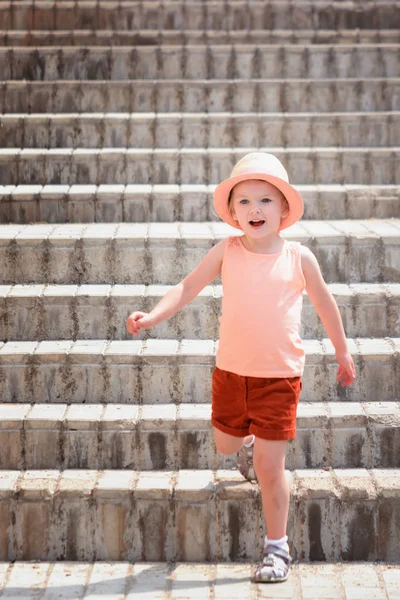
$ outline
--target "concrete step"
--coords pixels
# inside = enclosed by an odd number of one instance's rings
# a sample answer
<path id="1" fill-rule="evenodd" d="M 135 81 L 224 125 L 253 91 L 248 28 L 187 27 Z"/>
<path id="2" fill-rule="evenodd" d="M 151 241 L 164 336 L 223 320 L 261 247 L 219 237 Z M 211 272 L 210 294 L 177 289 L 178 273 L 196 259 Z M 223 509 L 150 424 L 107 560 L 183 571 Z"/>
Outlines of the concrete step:
<path id="1" fill-rule="evenodd" d="M 0 275 L 0 284 L 49 283 L 61 284 L 104 283 L 175 285 L 197 266 L 211 247 L 220 240 L 232 235 L 240 235 L 239 231 L 222 222 L 132 223 L 0 225 L 0 262 L 3 266 Z M 400 223 L 399 219 L 377 220 L 362 221 L 353 220 L 331 221 L 300 221 L 282 233 L 286 239 L 299 241 L 312 249 L 318 259 L 326 281 L 330 283 L 363 283 L 400 282 Z M 214 282 L 220 283 L 220 275 Z"/>
<path id="2" fill-rule="evenodd" d="M 29 285 L 0 286 L 0 328 L 3 339 L 25 341 L 93 339 L 131 339 L 131 335 L 127 333 L 125 323 L 128 316 L 134 309 L 149 312 L 172 286 L 150 285 L 55 285 L 33 284 Z M 348 337 L 400 337 L 400 284 L 330 284 L 329 287 L 337 302 Z M 205 286 L 199 296 L 170 319 L 149 330 L 142 330 L 136 339 L 217 339 L 219 330 L 218 318 L 223 292 L 221 285 Z M 303 339 L 316 339 L 324 336 L 324 330 L 315 310 L 305 293 L 301 334 Z"/>
<path id="3" fill-rule="evenodd" d="M 213 439 L 210 404 L 123 405 L 3 404 L 0 408 L 0 442 L 2 450 L 0 457 L 0 470 L 62 469 L 129 469 L 140 470 L 219 469 L 236 468 L 236 454 L 224 456 L 216 452 Z M 345 402 L 311 403 L 301 402 L 298 408 L 296 438 L 288 443 L 286 468 L 290 470 L 312 468 L 400 468 L 400 402 L 349 403 Z"/>
<path id="4" fill-rule="evenodd" d="M 92 340 L 0 342 L 0 397 L 4 403 L 107 403 L 130 404 L 209 403 L 211 399 L 211 375 L 215 365 L 215 356 L 218 346 L 218 340 L 153 340 L 120 341 Z M 351 386 L 343 388 L 336 383 L 337 364 L 334 349 L 329 340 L 304 340 L 306 363 L 303 380 L 302 401 L 354 401 L 359 402 L 400 400 L 400 338 L 354 338 L 348 340 L 349 348 L 354 360 L 358 376 Z"/>
<path id="5" fill-rule="evenodd" d="M 129 148 L 75 149 L 71 148 L 31 149 L 8 148 L 0 150 L 0 180 L 3 185 L 33 184 L 38 185 L 55 184 L 59 185 L 84 184 L 178 184 L 216 184 L 229 175 L 236 161 L 246 153 L 259 150 L 273 153 L 284 163 L 294 184 L 311 185 L 322 184 L 395 185 L 400 183 L 400 171 L 398 165 L 399 147 L 382 148 L 362 147 L 306 147 L 294 148 L 253 146 L 230 148 L 177 148 L 173 149 Z"/>
<path id="6" fill-rule="evenodd" d="M 54 223 L 155 222 L 191 221 L 195 222 L 220 221 L 213 209 L 213 197 L 214 185 L 115 185 L 97 185 L 32 185 L 0 186 L 0 224 L 17 223 L 26 224 L 38 222 Z M 317 219 L 379 219 L 399 216 L 400 190 L 399 186 L 316 185 L 312 186 L 299 185 L 295 186 L 303 196 L 305 207 L 304 218 L 312 220 Z"/>
<path id="7" fill-rule="evenodd" d="M 232 44 L 236 43 L 245 44 L 328 44 L 363 44 L 400 43 L 400 34 L 398 29 L 379 29 L 375 30 L 365 29 L 318 30 L 306 29 L 297 30 L 285 29 L 261 30 L 254 29 L 250 30 L 171 30 L 161 29 L 133 31 L 127 30 L 95 30 L 91 29 L 57 30 L 8 30 L 0 31 L 0 46 L 14 47 L 21 46 L 108 46 L 142 46 L 164 44 Z"/>
<path id="8" fill-rule="evenodd" d="M 57 597 L 66 599 L 79 598 L 109 598 L 134 600 L 139 593 L 141 600 L 183 600 L 222 600 L 237 598 L 277 598 L 276 586 L 261 586 L 250 582 L 255 564 L 243 563 L 170 563 L 138 562 L 134 563 L 108 562 L 85 563 L 81 562 L 18 562 L 1 564 L 0 579 L 4 598 L 15 598 L 16 591 L 26 600 L 36 600 L 38 593 L 43 592 L 45 599 Z M 358 592 L 363 592 L 363 598 L 384 598 L 390 600 L 397 600 L 400 581 L 400 569 L 399 565 L 363 562 L 358 564 L 326 563 L 311 564 L 303 563 L 292 563 L 289 579 L 279 585 L 279 597 L 300 600 L 311 597 L 318 590 L 328 598 L 355 598 Z"/>
<path id="9" fill-rule="evenodd" d="M 132 30 L 155 29 L 197 29 L 204 30 L 213 29 L 244 30 L 256 28 L 267 29 L 353 29 L 357 28 L 372 29 L 394 29 L 400 27 L 400 7 L 398 2 L 364 2 L 361 10 L 358 2 L 298 2 L 294 4 L 288 0 L 271 1 L 267 2 L 252 0 L 251 4 L 232 0 L 228 2 L 216 1 L 201 2 L 186 0 L 170 1 L 159 4 L 149 1 L 126 3 L 120 3 L 116 0 L 104 3 L 76 1 L 72 2 L 50 3 L 39 0 L 13 3 L 13 6 L 5 2 L 0 13 L 0 29 L 36 29 L 115 29 Z"/>
<path id="10" fill-rule="evenodd" d="M 400 111 L 352 113 L 329 112 L 316 114 L 304 113 L 212 113 L 187 114 L 183 113 L 116 113 L 26 114 L 0 115 L 0 148 L 154 148 L 162 149 L 207 148 L 261 147 L 267 139 L 270 148 L 329 147 L 352 148 L 356 147 L 383 148 L 398 146 L 400 139 Z"/>
<path id="11" fill-rule="evenodd" d="M 245 112 L 302 112 L 317 113 L 329 111 L 341 112 L 400 111 L 400 78 L 388 78 L 362 79 L 299 79 L 239 80 L 179 80 L 89 81 L 4 81 L 0 86 L 0 102 L 2 113 L 25 113 L 116 112 L 186 112 Z"/>
<path id="12" fill-rule="evenodd" d="M 66 80 L 87 79 L 91 80 L 174 79 L 180 78 L 193 80 L 204 79 L 238 79 L 293 78 L 321 79 L 351 78 L 400 77 L 400 44 L 298 45 L 239 45 L 171 45 L 120 47 L 41 47 L 37 49 L 23 47 L 0 48 L 0 71 L 4 79 L 53 81 L 60 79 Z"/>
<path id="13" fill-rule="evenodd" d="M 213 561 L 260 560 L 264 531 L 259 488 L 243 479 L 239 472 L 228 470 L 134 471 L 56 470 L 6 471 L 1 472 L 1 534 L 0 555 L 2 560 L 145 561 Z M 333 469 L 329 470 L 298 470 L 286 473 L 292 493 L 289 513 L 288 534 L 294 559 L 326 561 L 382 560 L 398 562 L 400 555 L 396 525 L 399 517 L 400 472 L 392 469 Z"/>

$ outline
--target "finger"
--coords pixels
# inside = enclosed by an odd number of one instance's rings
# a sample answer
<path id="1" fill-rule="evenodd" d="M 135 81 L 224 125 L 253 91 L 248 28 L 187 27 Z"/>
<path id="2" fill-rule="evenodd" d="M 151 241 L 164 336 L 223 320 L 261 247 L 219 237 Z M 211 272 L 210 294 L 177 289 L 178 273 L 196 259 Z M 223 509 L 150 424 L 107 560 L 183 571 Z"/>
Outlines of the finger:
<path id="1" fill-rule="evenodd" d="M 347 374 L 343 379 L 341 383 L 342 386 L 344 387 L 348 385 L 351 380 Z"/>
<path id="2" fill-rule="evenodd" d="M 347 374 L 351 372 L 352 371 L 351 366 L 352 365 L 339 365 L 338 372 Z"/>
<path id="3" fill-rule="evenodd" d="M 336 377 L 336 381 L 340 381 L 342 379 L 346 376 L 346 373 L 343 368 L 339 367 L 337 373 Z"/>
<path id="4" fill-rule="evenodd" d="M 129 330 L 132 332 L 136 329 L 136 326 L 134 321 L 132 320 L 131 319 L 128 323 Z"/>
<path id="5" fill-rule="evenodd" d="M 137 327 L 134 325 L 136 324 L 130 323 L 129 329 L 129 333 L 134 334 L 138 333 L 137 332 Z"/>
<path id="6" fill-rule="evenodd" d="M 345 379 L 344 380 L 342 384 L 342 386 L 347 386 L 351 384 L 354 381 L 355 377 L 351 376 L 353 375 L 349 373 Z"/>
<path id="7" fill-rule="evenodd" d="M 342 386 L 349 385 L 354 379 L 353 375 L 350 372 L 343 369 L 338 377 L 338 381 L 340 381 Z"/>
<path id="8" fill-rule="evenodd" d="M 354 365 L 349 365 L 349 366 L 346 371 L 346 372 L 348 376 L 351 380 L 352 381 L 355 379 L 356 375 Z"/>
<path id="9" fill-rule="evenodd" d="M 356 379 L 356 374 L 354 370 L 352 370 L 349 375 L 350 375 L 351 379 L 351 381 L 354 381 L 355 377 Z"/>

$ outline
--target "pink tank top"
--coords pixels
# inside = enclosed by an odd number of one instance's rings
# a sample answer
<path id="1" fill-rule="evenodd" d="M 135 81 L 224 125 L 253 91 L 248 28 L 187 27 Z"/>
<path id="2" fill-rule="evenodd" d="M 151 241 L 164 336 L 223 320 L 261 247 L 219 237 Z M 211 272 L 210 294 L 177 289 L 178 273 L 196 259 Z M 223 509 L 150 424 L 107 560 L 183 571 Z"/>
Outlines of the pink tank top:
<path id="1" fill-rule="evenodd" d="M 219 344 L 216 357 L 216 367 L 241 375 L 259 377 L 294 377 L 302 375 L 304 367 L 304 351 L 299 332 L 305 281 L 301 266 L 300 243 L 285 241 L 281 252 L 274 254 L 260 254 L 251 252 L 245 248 L 241 241 L 241 236 L 228 237 L 225 247 L 221 274 L 223 290 L 222 313 L 220 317 Z"/>

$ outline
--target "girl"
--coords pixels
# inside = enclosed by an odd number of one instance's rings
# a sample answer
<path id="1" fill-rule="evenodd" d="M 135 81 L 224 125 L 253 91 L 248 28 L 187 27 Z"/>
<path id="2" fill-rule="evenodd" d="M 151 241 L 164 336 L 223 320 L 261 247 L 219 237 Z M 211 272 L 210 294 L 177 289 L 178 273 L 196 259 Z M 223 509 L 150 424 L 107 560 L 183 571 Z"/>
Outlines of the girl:
<path id="1" fill-rule="evenodd" d="M 281 235 L 281 231 L 297 222 L 303 214 L 303 199 L 289 183 L 287 172 L 275 156 L 260 151 L 245 155 L 235 166 L 230 177 L 215 187 L 214 205 L 218 215 L 227 223 L 243 232 L 241 236 L 232 236 L 217 243 L 191 273 L 167 293 L 150 313 L 134 312 L 127 318 L 127 331 L 137 335 L 140 330 L 152 327 L 169 318 L 192 300 L 221 273 L 223 294 L 219 344 L 212 379 L 212 422 L 217 450 L 223 454 L 238 453 L 238 467 L 247 479 L 257 478 L 260 486 L 266 530 L 263 558 L 254 573 L 254 582 L 277 582 L 287 580 L 291 562 L 286 534 L 289 506 L 290 490 L 285 475 L 286 443 L 296 435 L 296 417 L 304 365 L 304 352 L 299 334 L 303 291 L 306 290 L 335 348 L 338 362 L 337 381 L 348 386 L 355 378 L 354 364 L 348 348 L 338 307 L 323 278 L 316 259 L 311 251 L 297 242 L 287 242 Z M 251 474 L 253 457 L 256 476 Z"/>

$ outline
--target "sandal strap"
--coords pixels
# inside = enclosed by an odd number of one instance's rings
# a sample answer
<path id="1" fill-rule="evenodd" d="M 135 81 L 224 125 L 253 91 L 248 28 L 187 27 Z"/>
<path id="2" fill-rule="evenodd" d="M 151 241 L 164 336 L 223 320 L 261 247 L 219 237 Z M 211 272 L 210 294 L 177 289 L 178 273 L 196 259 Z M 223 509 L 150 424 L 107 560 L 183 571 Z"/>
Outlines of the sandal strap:
<path id="1" fill-rule="evenodd" d="M 292 562 L 291 557 L 285 554 L 284 556 L 283 554 L 276 552 L 269 552 L 268 554 L 264 555 L 263 559 L 263 563 L 267 565 L 267 564 L 272 566 L 276 563 L 277 559 L 278 558 L 282 560 L 286 563 L 286 565 L 290 566 L 291 562 Z"/>
<path id="2" fill-rule="evenodd" d="M 263 560 L 257 567 L 255 573 L 255 582 L 269 581 L 272 582 L 286 580 L 290 566 L 291 560 L 290 556 L 283 555 L 277 552 L 269 552 L 263 556 Z"/>

